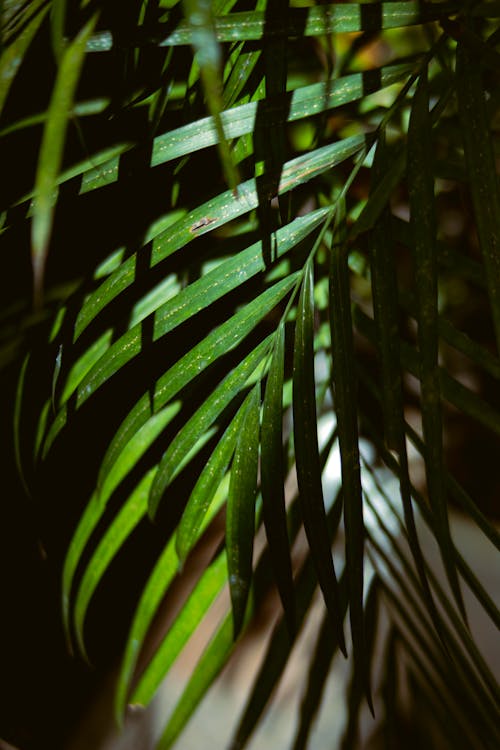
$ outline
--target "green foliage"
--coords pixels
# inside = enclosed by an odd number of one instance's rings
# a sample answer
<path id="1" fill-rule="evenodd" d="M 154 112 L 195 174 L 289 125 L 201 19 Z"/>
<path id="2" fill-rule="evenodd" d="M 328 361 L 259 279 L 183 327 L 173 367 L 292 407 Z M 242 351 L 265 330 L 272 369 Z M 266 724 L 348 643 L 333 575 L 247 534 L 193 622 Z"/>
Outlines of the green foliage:
<path id="1" fill-rule="evenodd" d="M 450 506 L 458 505 L 498 550 L 498 535 L 478 494 L 447 465 L 447 440 L 457 413 L 498 441 L 500 410 L 490 393 L 500 376 L 500 197 L 496 169 L 498 2 L 254 3 L 200 0 L 131 2 L 126 10 L 104 2 L 12 2 L 4 2 L 0 64 L 1 153 L 14 168 L 2 188 L 1 243 L 32 262 L 32 294 L 7 288 L 1 322 L 1 364 L 19 367 L 15 417 L 15 454 L 25 484 L 43 507 L 51 487 L 72 498 L 80 521 L 66 545 L 61 605 L 68 644 L 92 660 L 85 625 L 97 593 L 137 535 L 145 533 L 158 557 L 133 560 L 145 584 L 132 614 L 115 693 L 116 719 L 121 723 L 128 703 L 146 705 L 225 590 L 228 605 L 163 730 L 158 747 L 172 746 L 255 615 L 273 577 L 284 605 L 231 746 L 244 747 L 280 679 L 319 584 L 325 608 L 306 685 L 294 747 L 305 747 L 336 650 L 353 659 L 346 744 L 354 737 L 363 694 L 372 707 L 372 658 L 380 604 L 390 609 L 393 624 L 385 656 L 382 691 L 389 740 L 398 675 L 395 655 L 404 653 L 422 732 L 452 748 L 457 736 L 447 720 L 437 730 L 431 701 L 458 720 L 472 747 L 498 747 L 498 687 L 467 627 L 463 583 L 497 625 L 499 612 L 456 547 L 450 529 Z M 226 513 L 225 532 L 140 676 L 135 673 L 148 633 L 167 594 Z M 372 440 L 385 473 L 397 479 L 402 502 L 386 497 L 382 516 L 377 470 L 361 459 L 360 434 Z M 343 486 L 332 504 L 324 492 L 326 460 L 339 447 Z M 439 583 L 422 546 L 423 528 L 438 544 L 450 591 Z M 425 465 L 426 485 L 417 487 L 407 454 L 411 442 Z M 298 571 L 290 553 L 302 524 L 308 542 Z M 318 419 L 329 415 L 336 428 L 326 446 L 318 440 Z M 29 95 L 40 59 L 48 61 L 39 95 Z M 421 435 L 409 425 L 410 408 L 422 417 Z M 263 550 L 253 544 L 263 519 L 267 541 Z M 296 472 L 297 496 L 285 489 Z M 482 315 L 479 328 L 468 324 L 471 315 Z M 367 560 L 375 578 L 366 582 Z"/>

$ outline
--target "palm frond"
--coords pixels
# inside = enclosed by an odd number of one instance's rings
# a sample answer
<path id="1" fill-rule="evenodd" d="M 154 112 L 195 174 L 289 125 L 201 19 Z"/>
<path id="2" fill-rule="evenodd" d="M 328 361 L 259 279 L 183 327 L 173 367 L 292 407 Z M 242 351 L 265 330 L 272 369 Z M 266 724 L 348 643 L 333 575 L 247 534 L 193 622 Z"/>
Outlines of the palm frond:
<path id="1" fill-rule="evenodd" d="M 343 748 L 359 742 L 359 716 L 368 702 L 389 742 L 402 713 L 396 695 L 402 673 L 415 706 L 423 707 L 422 736 L 453 745 L 458 733 L 440 729 L 433 713 L 454 719 L 471 747 L 496 747 L 499 691 L 495 676 L 468 625 L 471 596 L 493 624 L 500 623 L 498 608 L 453 535 L 455 505 L 497 550 L 499 533 L 476 489 L 448 459 L 452 420 L 460 420 L 498 441 L 500 418 L 495 391 L 500 373 L 499 201 L 495 131 L 498 2 L 377 2 L 317 4 L 194 0 L 133 3 L 123 16 L 102 3 L 54 1 L 4 4 L 0 65 L 0 152 L 14 167 L 2 189 L 1 242 L 32 257 L 36 315 L 31 315 L 29 295 L 7 289 L 0 344 L 6 364 L 29 352 L 20 366 L 15 408 L 15 459 L 24 481 L 50 517 L 49 493 L 74 497 L 61 574 L 63 622 L 68 645 L 91 661 L 90 614 L 129 545 L 145 534 L 144 559 L 133 560 L 144 584 L 131 614 L 113 702 L 117 721 L 122 723 L 129 703 L 147 706 L 182 653 L 218 612 L 216 625 L 158 739 L 158 749 L 172 746 L 247 631 L 274 580 L 283 606 L 268 638 L 266 654 L 233 733 L 231 748 L 246 746 L 284 672 L 319 586 L 323 606 L 291 747 L 306 748 L 338 649 L 352 661 Z M 186 594 L 152 654 L 145 647 L 166 597 L 178 586 Z M 35 77 L 37 55 L 51 62 L 40 96 L 25 96 Z M 333 493 L 329 466 L 338 454 L 342 487 Z M 192 578 L 184 576 L 202 548 L 211 550 Z M 392 622 L 384 646 L 380 635 L 382 607 Z M 361 445 L 368 437 L 377 456 L 367 461 Z M 414 461 L 425 468 L 425 481 L 418 478 Z M 322 423 L 330 425 L 326 442 L 320 435 Z"/>

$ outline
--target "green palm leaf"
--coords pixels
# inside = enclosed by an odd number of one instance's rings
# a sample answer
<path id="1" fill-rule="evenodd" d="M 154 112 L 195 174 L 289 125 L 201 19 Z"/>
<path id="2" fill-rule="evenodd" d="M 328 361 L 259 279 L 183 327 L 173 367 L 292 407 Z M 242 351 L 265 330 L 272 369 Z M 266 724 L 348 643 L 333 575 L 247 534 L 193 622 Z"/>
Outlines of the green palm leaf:
<path id="1" fill-rule="evenodd" d="M 0 59 L 0 154 L 6 177 L 1 186 L 0 242 L 5 253 L 0 324 L 1 399 L 15 427 L 12 455 L 30 499 L 6 497 L 30 541 L 12 539 L 13 561 L 40 536 L 51 564 L 38 580 L 61 576 L 63 626 L 68 648 L 97 660 L 122 648 L 114 698 L 114 716 L 123 724 L 128 703 L 149 706 L 171 670 L 218 619 L 210 641 L 191 667 L 177 704 L 158 726 L 158 748 L 172 747 L 233 652 L 246 647 L 241 637 L 276 586 L 281 602 L 257 677 L 245 687 L 244 707 L 229 746 L 241 748 L 250 741 L 307 623 L 317 586 L 320 611 L 312 652 L 297 681 L 304 682 L 292 747 L 306 748 L 339 650 L 349 652 L 344 749 L 359 743 L 365 696 L 376 707 L 381 742 L 404 745 L 400 695 L 407 694 L 422 744 L 497 748 L 499 689 L 490 658 L 474 631 L 475 613 L 499 627 L 498 602 L 455 531 L 457 508 L 481 534 L 483 552 L 500 549 L 496 519 L 494 461 L 500 428 L 497 393 L 500 374 L 499 197 L 496 164 L 498 2 L 422 1 L 341 3 L 183 0 L 123 4 L 119 13 L 108 3 L 3 0 Z M 131 570 L 146 581 L 137 602 L 124 600 L 129 586 L 103 588 L 130 560 Z M 127 637 L 113 644 L 117 613 L 126 609 L 131 619 Z M 63 721 L 51 733 L 38 725 L 39 744 L 63 744 Z M 70 688 L 52 701 L 63 720 L 72 695 Z M 88 638 L 89 609 L 93 620 L 110 624 Z M 9 557 L 15 590 L 28 590 Z M 164 600 L 175 605 L 163 627 Z M 32 314 L 29 288 L 34 286 L 37 312 Z M 40 694 L 40 715 L 51 716 Z M 351 633 L 343 640 L 347 609 Z"/>

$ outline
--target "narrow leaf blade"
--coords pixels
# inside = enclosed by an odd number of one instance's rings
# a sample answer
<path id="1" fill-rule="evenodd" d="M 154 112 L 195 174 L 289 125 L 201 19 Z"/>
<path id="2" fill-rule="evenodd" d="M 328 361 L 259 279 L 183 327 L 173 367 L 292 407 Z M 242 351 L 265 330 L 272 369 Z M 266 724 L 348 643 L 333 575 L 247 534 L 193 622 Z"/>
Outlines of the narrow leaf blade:
<path id="1" fill-rule="evenodd" d="M 263 503 L 263 515 L 269 549 L 278 588 L 291 634 L 294 629 L 294 593 L 289 539 L 288 539 L 284 484 L 283 447 L 283 384 L 284 374 L 285 328 L 283 322 L 276 332 L 274 349 L 267 381 L 263 406 L 261 449 L 261 487 Z"/>
<path id="2" fill-rule="evenodd" d="M 326 526 L 326 518 L 321 481 L 321 470 L 318 445 L 313 346 L 314 333 L 313 326 L 314 315 L 313 272 L 312 263 L 310 259 L 305 267 L 298 308 L 295 335 L 293 381 L 293 411 L 297 477 L 305 530 L 320 585 L 327 609 L 331 617 L 341 650 L 345 653 L 345 645 L 342 619 L 340 615 L 338 586 L 333 563 L 331 547 Z"/>
<path id="3" fill-rule="evenodd" d="M 234 624 L 234 640 L 238 636 L 243 625 L 252 575 L 252 558 L 255 527 L 255 508 L 259 446 L 260 382 L 258 382 L 247 398 L 247 403 L 241 431 L 236 444 L 231 473 L 226 518 L 226 546 L 229 582 Z"/>

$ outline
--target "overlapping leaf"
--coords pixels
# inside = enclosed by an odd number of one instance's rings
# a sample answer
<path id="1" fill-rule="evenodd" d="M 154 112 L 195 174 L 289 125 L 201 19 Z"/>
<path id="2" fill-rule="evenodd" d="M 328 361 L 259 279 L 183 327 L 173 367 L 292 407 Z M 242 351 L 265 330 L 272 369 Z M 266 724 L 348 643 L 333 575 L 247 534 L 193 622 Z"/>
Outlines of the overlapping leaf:
<path id="1" fill-rule="evenodd" d="M 37 262 L 42 269 L 61 184 L 72 208 L 120 194 L 128 159 L 141 161 L 133 179 L 170 175 L 173 186 L 139 240 L 124 248 L 112 238 L 97 269 L 85 267 L 90 293 L 49 339 L 55 354 L 52 394 L 44 394 L 34 440 L 36 457 L 45 460 L 58 434 L 72 431 L 90 398 L 145 352 L 145 330 L 155 343 L 227 304 L 227 317 L 175 353 L 168 369 L 137 384 L 142 396 L 112 435 L 92 493 L 70 545 L 63 573 L 63 610 L 66 634 L 84 649 L 84 620 L 102 578 L 150 508 L 152 514 L 186 464 L 209 439 L 210 457 L 183 497 L 174 498 L 180 519 L 154 566 L 133 617 L 118 680 L 115 709 L 120 720 L 128 700 L 146 706 L 228 582 L 233 606 L 222 618 L 167 723 L 159 747 L 171 747 L 228 658 L 270 576 L 271 560 L 284 609 L 235 734 L 234 747 L 245 746 L 284 670 L 318 581 L 328 608 L 303 700 L 295 747 L 305 747 L 335 648 L 345 649 L 342 623 L 349 606 L 355 666 L 347 743 L 353 739 L 363 690 L 369 694 L 369 651 L 374 625 L 365 622 L 363 607 L 364 540 L 398 627 L 388 652 L 387 707 L 395 710 L 390 661 L 403 651 L 409 655 L 411 690 L 428 692 L 441 717 L 453 715 L 468 739 L 475 723 L 482 744 L 493 747 L 498 686 L 455 605 L 461 605 L 459 575 L 494 624 L 500 623 L 498 607 L 454 544 L 448 525 L 448 493 L 498 548 L 498 535 L 475 500 L 444 467 L 441 400 L 498 436 L 500 417 L 491 399 L 439 361 L 441 340 L 479 376 L 499 380 L 500 364 L 487 337 L 476 341 L 448 299 L 449 279 L 485 301 L 498 330 L 498 188 L 489 126 L 496 102 L 491 83 L 497 59 L 488 19 L 498 14 L 498 3 L 433 2 L 337 3 L 307 7 L 259 1 L 254 10 L 234 11 L 235 1 L 185 0 L 186 21 L 171 3 L 143 4 L 124 31 L 119 22 L 92 35 L 91 9 L 55 0 L 7 12 L 0 68 L 0 105 L 12 106 L 18 71 L 33 40 L 48 46 L 59 68 L 48 110 L 22 108 L 0 130 L 14 141 L 41 124 L 45 133 L 39 154 L 40 176 L 22 187 L 34 208 L 4 216 L 3 238 L 33 220 Z M 198 578 L 134 688 L 136 663 L 167 591 L 227 498 L 226 556 L 220 549 Z M 325 510 L 318 433 L 319 411 L 333 408 L 324 391 L 332 373 L 344 488 L 329 515 Z M 375 494 L 361 497 L 357 420 L 360 416 L 385 464 L 401 483 L 402 515 L 368 466 Z M 450 242 L 434 218 L 467 184 L 482 256 Z M 366 70 L 370 41 L 382 30 L 426 23 L 429 34 L 407 34 L 408 58 L 394 49 L 395 64 Z M 84 54 L 94 51 L 104 66 L 128 64 L 117 91 L 76 94 Z M 229 191 L 207 183 L 201 192 L 192 189 L 191 153 L 204 164 L 204 148 L 219 147 Z M 428 565 L 413 507 L 438 543 L 454 596 L 452 601 Z M 422 400 L 423 440 L 405 423 L 402 372 L 416 377 Z M 322 37 L 358 31 L 344 76 L 331 80 L 331 50 Z M 350 282 L 358 334 L 377 349 L 382 367 L 380 386 L 369 368 L 359 367 L 352 335 Z M 405 440 L 410 439 L 426 461 L 429 504 L 411 483 Z M 339 586 L 332 563 L 332 538 L 344 509 L 346 567 Z M 302 517 L 307 537 L 307 562 L 294 579 L 289 555 Z M 254 530 L 259 523 L 259 451 L 263 514 L 269 546 L 253 566 Z M 325 116 L 309 150 L 294 140 L 295 123 L 317 125 L 317 115 Z M 86 116 L 68 163 L 63 160 L 68 120 Z M 356 376 L 384 415 L 385 431 L 373 422 L 363 394 L 356 401 Z M 301 514 L 285 495 L 285 476 L 296 464 Z M 414 256 L 417 300 L 400 281 L 408 276 L 407 251 Z M 400 217 L 406 208 L 405 170 L 410 201 L 410 223 L 390 216 L 388 207 L 395 198 Z M 112 135 L 108 140 L 80 137 L 105 119 Z M 15 416 L 16 442 L 26 428 L 27 408 L 19 400 Z M 418 348 L 402 338 L 397 319 L 418 330 Z M 108 318 L 129 296 L 135 299 L 112 330 Z M 364 251 L 368 237 L 374 250 L 370 279 Z M 178 400 L 193 390 L 197 400 L 194 411 Z M 193 240 L 206 234 L 202 250 L 210 256 L 207 265 Z M 292 436 L 283 416 L 292 404 L 294 423 Z M 83 16 L 88 24 L 73 42 L 67 31 L 81 26 Z M 328 270 L 326 244 L 334 241 L 333 264 Z M 460 700 L 470 708 L 470 719 L 459 714 Z M 46 40 L 38 33 L 49 10 Z M 103 531 L 112 498 L 117 506 Z M 374 164 L 369 148 L 379 140 Z M 265 388 L 260 429 L 261 381 Z M 170 268 L 158 283 L 164 260 Z M 364 527 L 363 509 L 374 524 Z M 436 676 L 451 688 L 441 692 Z M 351 172 L 346 160 L 358 154 Z M 191 64 L 190 44 L 199 58 Z"/>

